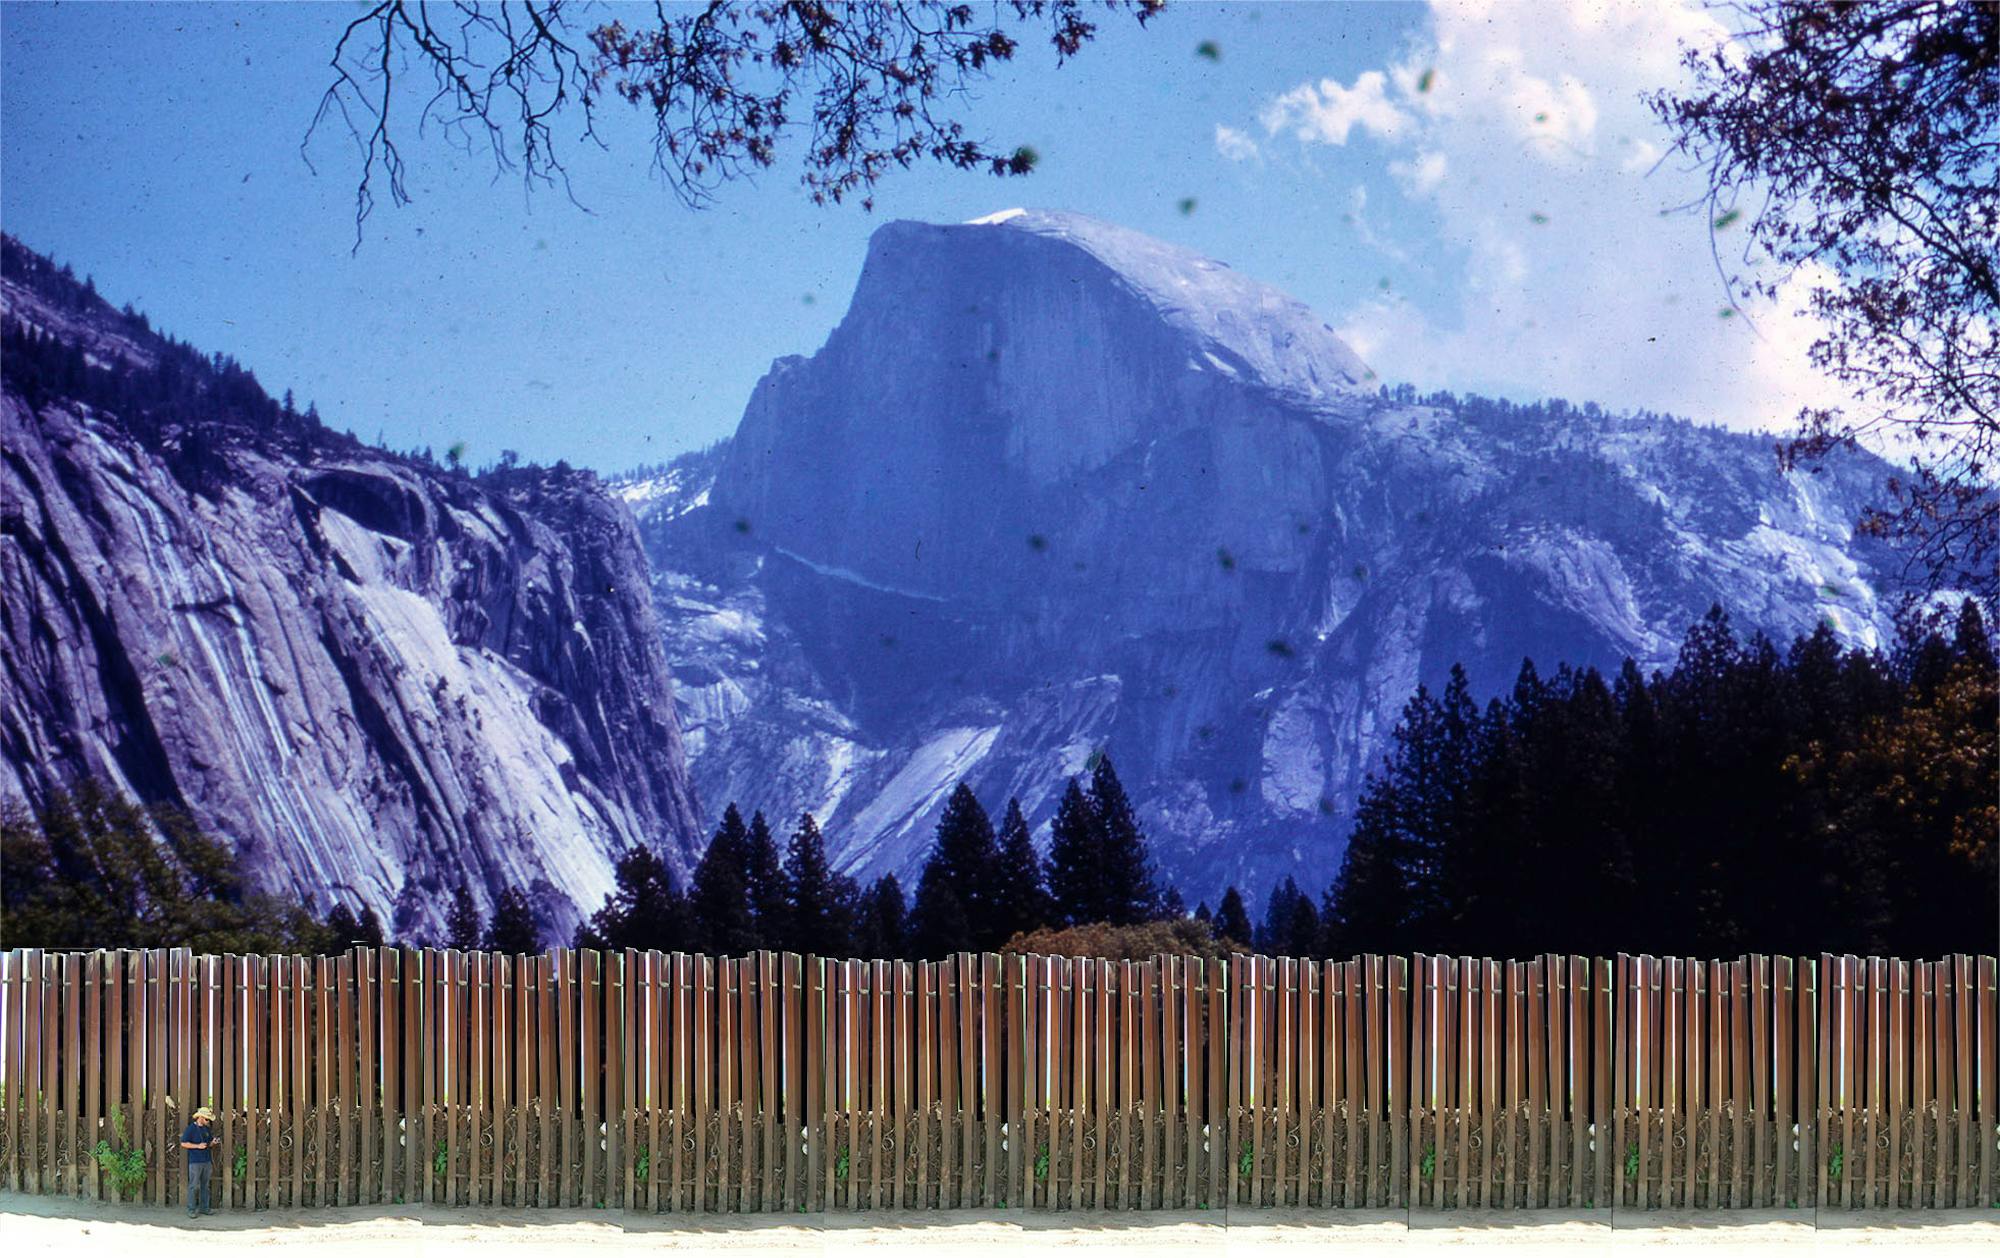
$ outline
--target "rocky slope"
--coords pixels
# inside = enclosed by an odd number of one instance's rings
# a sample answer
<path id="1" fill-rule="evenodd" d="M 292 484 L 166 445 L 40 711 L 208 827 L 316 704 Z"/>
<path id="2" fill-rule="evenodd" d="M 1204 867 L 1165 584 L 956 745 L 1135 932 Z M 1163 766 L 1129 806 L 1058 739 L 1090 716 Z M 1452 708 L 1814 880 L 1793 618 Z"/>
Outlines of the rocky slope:
<path id="1" fill-rule="evenodd" d="M 610 856 L 629 843 L 657 844 L 684 871 L 698 834 L 667 664 L 631 517 L 588 473 L 524 469 L 475 479 L 363 446 L 280 410 L 238 369 L 163 340 L 8 239 L 0 303 L 13 347 L 0 400 L 0 799 L 33 803 L 55 783 L 91 773 L 147 800 L 179 803 L 234 847 L 257 883 L 326 909 L 334 898 L 372 906 L 403 935 L 438 931 L 452 887 L 467 877 L 484 907 L 503 886 L 529 888 L 547 928 L 563 934 L 610 889 Z"/>
<path id="2" fill-rule="evenodd" d="M 1044 827 L 1065 777 L 1105 747 L 1141 805 L 1163 864 L 1192 902 L 1233 880 L 1258 890 L 1289 871 L 1316 888 L 1332 876 L 1361 781 L 1412 690 L 1462 661 L 1484 694 L 1510 685 L 1524 658 L 1614 667 L 1627 655 L 1657 666 L 1714 601 L 1743 626 L 1788 636 L 1828 619 L 1848 641 L 1872 643 L 1888 631 L 1883 558 L 1850 529 L 1885 468 L 1855 456 L 1816 474 L 1779 474 L 1767 441 L 1656 417 L 1614 417 L 1561 404 L 1525 409 L 1385 392 L 1327 325 L 1295 301 L 1189 252 L 1077 215 L 1011 212 L 965 225 L 890 224 L 876 233 L 849 312 L 818 354 L 774 363 L 730 442 L 619 487 L 642 519 L 696 787 L 712 808 L 732 799 L 780 816 L 813 809 L 849 870 L 915 872 L 949 786 L 966 776 L 993 807 L 1014 793 Z"/>

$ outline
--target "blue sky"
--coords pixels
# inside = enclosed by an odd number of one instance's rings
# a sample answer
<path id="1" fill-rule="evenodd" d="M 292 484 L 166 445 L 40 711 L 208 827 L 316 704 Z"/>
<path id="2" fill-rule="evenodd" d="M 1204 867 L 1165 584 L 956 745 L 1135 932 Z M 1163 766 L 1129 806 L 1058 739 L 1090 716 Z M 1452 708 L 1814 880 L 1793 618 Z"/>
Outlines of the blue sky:
<path id="1" fill-rule="evenodd" d="M 504 449 L 613 470 L 703 445 L 731 431 L 756 380 L 776 356 L 815 350 L 845 308 L 872 230 L 887 219 L 961 220 L 1022 203 L 1088 212 L 1185 244 L 1293 293 L 1334 321 L 1385 378 L 1528 397 L 1549 394 L 1674 410 L 1750 428 L 1780 422 L 1817 387 L 1802 365 L 1803 325 L 1775 311 L 1724 320 L 1704 214 L 1661 214 L 1699 185 L 1669 160 L 1635 93 L 1673 76 L 1675 39 L 1710 35 L 1707 19 L 1673 4 L 1502 6 L 1179 3 L 1144 30 L 1118 17 L 1067 67 L 1036 44 L 980 90 L 968 116 L 974 133 L 1039 150 L 1041 166 L 1025 180 L 922 168 L 889 176 L 873 210 L 812 207 L 786 160 L 754 183 L 725 187 L 714 209 L 687 211 L 648 174 L 645 126 L 613 105 L 608 153 L 572 148 L 577 206 L 434 142 L 410 145 L 412 206 L 380 205 L 354 252 L 353 195 L 359 160 L 344 136 L 325 133 L 300 157 L 336 33 L 357 5 L 7 5 L 0 17 L 0 223 L 196 345 L 237 355 L 275 392 L 291 387 L 335 425 L 400 448 L 466 441 L 475 464 Z"/>

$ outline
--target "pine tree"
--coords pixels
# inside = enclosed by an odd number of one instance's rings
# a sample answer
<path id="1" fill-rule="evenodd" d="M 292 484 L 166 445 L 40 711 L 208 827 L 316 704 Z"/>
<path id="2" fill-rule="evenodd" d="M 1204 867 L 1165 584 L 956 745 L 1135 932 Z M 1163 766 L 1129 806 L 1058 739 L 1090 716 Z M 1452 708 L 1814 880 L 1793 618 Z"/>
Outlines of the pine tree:
<path id="1" fill-rule="evenodd" d="M 1088 799 L 1097 819 L 1097 833 L 1101 843 L 1098 880 L 1104 896 L 1104 920 L 1117 924 L 1134 924 L 1156 918 L 1161 913 L 1161 898 L 1145 838 L 1134 810 L 1108 755 L 1101 755 L 1092 775 Z"/>
<path id="2" fill-rule="evenodd" d="M 929 920 L 919 929 L 945 932 L 922 935 L 927 947 L 949 938 L 966 940 L 961 948 L 985 949 L 1004 942 L 999 896 L 1000 869 L 994 833 L 988 815 L 967 784 L 962 782 L 953 790 L 937 823 L 932 850 L 919 881 L 917 909 L 921 919 L 927 900 L 934 913 L 948 903 L 962 920 L 949 928 L 941 920 Z"/>
<path id="3" fill-rule="evenodd" d="M 336 903 L 326 918 L 326 929 L 329 947 L 334 953 L 344 952 L 362 942 L 360 922 L 352 910 L 343 903 Z"/>
<path id="4" fill-rule="evenodd" d="M 666 863 L 653 849 L 640 845 L 621 853 L 614 868 L 615 887 L 602 906 L 576 934 L 576 947 L 678 951 L 691 946 L 693 933 L 688 903 L 676 887 Z"/>
<path id="5" fill-rule="evenodd" d="M 1241 892 L 1232 884 L 1226 890 L 1214 918 L 1213 925 L 1217 937 L 1242 947 L 1251 947 L 1253 938 L 1253 931 Z"/>
<path id="6" fill-rule="evenodd" d="M 1057 924 L 1072 926 L 1104 920 L 1105 895 L 1099 883 L 1100 869 L 1098 854 L 1102 847 L 1098 819 L 1080 785 L 1072 778 L 1068 783 L 1053 820 L 1046 880 Z"/>
<path id="7" fill-rule="evenodd" d="M 487 928 L 483 944 L 485 950 L 510 954 L 532 954 L 541 951 L 541 929 L 534 915 L 533 907 L 526 894 L 517 888 L 510 887 L 503 890 L 496 899 L 493 917 Z"/>
<path id="8" fill-rule="evenodd" d="M 1345 957 L 1363 953 L 1401 951 L 1409 910 L 1402 877 L 1389 846 L 1393 841 L 1393 802 L 1387 787 L 1378 779 L 1371 778 L 1364 791 L 1339 875 L 1326 892 L 1322 914 L 1323 950 L 1326 955 Z"/>
<path id="9" fill-rule="evenodd" d="M 726 809 L 721 823 L 696 869 L 692 882 L 690 901 L 696 947 L 716 956 L 739 956 L 757 948 L 757 924 L 749 896 L 749 833 L 733 801 Z"/>
<path id="10" fill-rule="evenodd" d="M 364 906 L 358 918 L 356 938 L 359 943 L 371 947 L 381 947 L 385 943 L 386 935 L 379 918 L 372 907 Z"/>
<path id="11" fill-rule="evenodd" d="M 784 871 L 788 915 L 787 932 L 782 945 L 785 949 L 827 957 L 845 957 L 853 952 L 851 912 L 839 880 L 828 863 L 823 837 L 811 813 L 804 813 L 788 844 Z"/>
<path id="12" fill-rule="evenodd" d="M 907 904 L 899 883 L 892 873 L 879 878 L 861 898 L 857 913 L 856 952 L 864 959 L 899 959 L 907 946 Z"/>
<path id="13" fill-rule="evenodd" d="M 776 843 L 761 810 L 754 813 L 748 830 L 745 873 L 747 894 L 755 924 L 758 948 L 777 948 L 788 933 L 786 888 Z"/>
<path id="14" fill-rule="evenodd" d="M 1016 935 L 1050 924 L 1053 909 L 1044 882 L 1041 861 L 1033 845 L 1030 831 L 1017 799 L 1010 798 L 999 832 L 995 892 L 994 944 L 1002 943 Z"/>
<path id="15" fill-rule="evenodd" d="M 1272 955 L 1310 955 L 1317 950 L 1317 920 L 1314 914 L 1314 931 L 1301 948 L 1294 932 L 1298 904 L 1305 903 L 1309 912 L 1311 905 L 1290 875 L 1273 887 L 1268 897 L 1264 918 L 1256 930 L 1255 945 L 1260 952 Z"/>
<path id="16" fill-rule="evenodd" d="M 452 949 L 473 950 L 478 948 L 482 931 L 479 913 L 468 884 L 462 879 L 454 892 L 450 909 L 447 917 L 445 946 Z"/>
<path id="17" fill-rule="evenodd" d="M 979 950 L 971 931 L 968 919 L 949 877 L 944 874 L 938 862 L 933 861 L 922 875 L 907 930 L 910 951 L 919 959 L 940 960 L 960 952 Z"/>

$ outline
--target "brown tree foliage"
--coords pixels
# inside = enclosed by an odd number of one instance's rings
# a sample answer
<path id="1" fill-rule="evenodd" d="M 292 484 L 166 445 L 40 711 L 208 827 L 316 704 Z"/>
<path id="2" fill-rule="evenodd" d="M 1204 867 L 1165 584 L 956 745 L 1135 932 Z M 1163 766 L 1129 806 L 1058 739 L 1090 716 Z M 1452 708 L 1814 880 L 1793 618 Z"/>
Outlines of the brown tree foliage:
<path id="1" fill-rule="evenodd" d="M 1749 0 L 1723 9 L 1735 36 L 1718 48 L 1685 51 L 1692 87 L 1654 97 L 1655 111 L 1709 175 L 1708 207 L 1720 242 L 1732 229 L 1748 234 L 1739 269 L 1728 278 L 1736 295 L 1773 295 L 1786 276 L 1823 267 L 1831 278 L 1814 286 L 1809 305 L 1827 330 L 1811 349 L 1813 363 L 1864 403 L 1859 410 L 1808 409 L 1780 456 L 1795 463 L 1871 437 L 1909 453 L 1909 470 L 1891 485 L 1891 497 L 1861 522 L 1867 530 L 1903 543 L 1918 590 L 1974 588 L 1992 613 L 2000 596 L 2000 504 L 1993 482 L 2000 409 L 2000 4 L 1985 0 L 1865 0 L 1855 3 Z"/>
<path id="2" fill-rule="evenodd" d="M 329 123 L 349 133 L 361 153 L 356 229 L 373 208 L 378 178 L 396 205 L 409 201 L 402 144 L 411 133 L 435 128 L 466 152 L 485 150 L 500 171 L 518 170 L 527 182 L 570 189 L 559 127 L 567 120 L 569 141 L 602 143 L 597 124 L 608 100 L 638 108 L 652 122 L 654 170 L 685 204 L 705 205 L 722 183 L 774 165 L 787 132 L 805 132 L 802 181 L 816 204 L 863 197 L 886 172 L 925 160 L 1001 175 L 1023 175 L 1036 161 L 1032 148 L 996 146 L 969 135 L 957 117 L 970 87 L 1016 56 L 1024 38 L 1045 38 L 1062 62 L 1097 35 L 1093 11 L 1128 12 L 1144 24 L 1165 0 L 1000 0 L 979 4 L 948 0 L 787 0 L 605 9 L 572 0 L 377 0 L 346 26 L 329 59 L 333 75 L 305 140 Z"/>
<path id="3" fill-rule="evenodd" d="M 1014 935 L 1000 950 L 1006 953 L 1093 957 L 1120 960 L 1145 960 L 1161 953 L 1219 958 L 1234 952 L 1249 952 L 1249 944 L 1217 937 L 1208 923 L 1191 917 L 1123 925 L 1099 922 L 1060 928 L 1046 927 Z"/>

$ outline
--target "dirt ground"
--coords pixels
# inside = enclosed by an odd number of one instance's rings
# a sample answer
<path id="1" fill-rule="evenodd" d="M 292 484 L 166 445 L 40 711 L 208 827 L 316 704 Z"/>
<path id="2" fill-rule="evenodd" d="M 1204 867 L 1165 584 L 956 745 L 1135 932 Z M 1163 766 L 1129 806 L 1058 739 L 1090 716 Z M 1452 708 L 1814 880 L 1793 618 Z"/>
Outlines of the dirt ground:
<path id="1" fill-rule="evenodd" d="M 1082 1250 L 1189 1258 L 1190 1247 L 1222 1248 L 1217 1258 L 1399 1253 L 1463 1254 L 1488 1248 L 1513 1254 L 1696 1249 L 1703 1254 L 1919 1253 L 1928 1258 L 2000 1254 L 2000 1211 L 1829 1213 L 1755 1211 L 1735 1213 L 1623 1212 L 1616 1217 L 1563 1212 L 1453 1214 L 1362 1211 L 1328 1214 L 1269 1210 L 1213 1214 L 1158 1213 L 1118 1218 L 984 1212 L 819 1216 L 806 1220 L 733 1215 L 694 1222 L 583 1211 L 408 1210 L 401 1207 L 221 1214 L 193 1223 L 177 1210 L 109 1205 L 0 1193 L 0 1254 L 85 1258 L 185 1252 L 191 1232 L 200 1232 L 203 1255 L 228 1255 L 272 1246 L 291 1258 L 377 1258 L 386 1253 L 438 1258 L 538 1258 L 629 1250 L 683 1254 L 809 1254 L 824 1258 L 878 1258 L 882 1255 L 1067 1255 Z"/>

